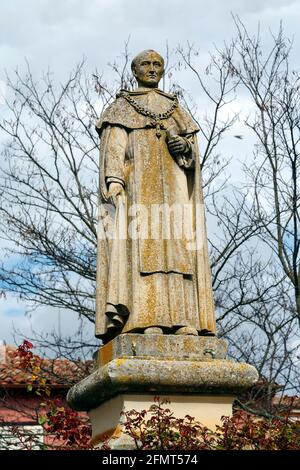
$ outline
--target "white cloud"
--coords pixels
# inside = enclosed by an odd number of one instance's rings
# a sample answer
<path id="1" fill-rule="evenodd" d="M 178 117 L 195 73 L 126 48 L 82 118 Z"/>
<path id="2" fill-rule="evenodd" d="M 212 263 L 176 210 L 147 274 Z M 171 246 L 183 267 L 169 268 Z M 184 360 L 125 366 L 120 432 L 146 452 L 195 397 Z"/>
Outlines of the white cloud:
<path id="1" fill-rule="evenodd" d="M 37 72 L 50 66 L 56 73 L 66 73 L 84 55 L 88 56 L 90 67 L 98 65 L 101 69 L 122 50 L 124 41 L 131 35 L 131 49 L 134 53 L 149 47 L 164 51 L 166 40 L 174 48 L 178 42 L 188 41 L 199 44 L 203 50 L 211 49 L 213 42 L 221 43 L 232 36 L 234 30 L 231 13 L 238 13 L 250 27 L 255 27 L 259 20 L 267 30 L 269 26 L 276 28 L 282 17 L 287 30 L 298 36 L 297 17 L 299 13 L 299 2 L 284 0 L 257 0 L 250 2 L 246 0 L 212 0 L 208 5 L 206 0 L 152 0 L 150 4 L 148 0 L 92 0 L 85 2 L 78 0 L 40 0 L 29 0 L 25 3 L 21 0 L 1 0 L 0 32 L 0 63 L 7 68 L 14 68 L 27 57 Z"/>
<path id="2" fill-rule="evenodd" d="M 23 301 L 21 301 L 11 295 L 7 295 L 6 298 L 0 298 L 0 321 L 1 329 L 0 340 L 5 340 L 7 344 L 20 344 L 23 339 L 33 338 L 33 333 L 40 334 L 50 334 L 55 331 L 56 335 L 60 333 L 62 337 L 70 336 L 74 336 L 80 324 L 76 313 L 71 311 L 60 309 L 56 309 L 47 306 L 39 307 L 30 314 L 28 305 Z M 84 334 L 86 338 L 92 338 L 94 330 L 93 324 L 87 320 L 83 322 L 84 328 Z"/>

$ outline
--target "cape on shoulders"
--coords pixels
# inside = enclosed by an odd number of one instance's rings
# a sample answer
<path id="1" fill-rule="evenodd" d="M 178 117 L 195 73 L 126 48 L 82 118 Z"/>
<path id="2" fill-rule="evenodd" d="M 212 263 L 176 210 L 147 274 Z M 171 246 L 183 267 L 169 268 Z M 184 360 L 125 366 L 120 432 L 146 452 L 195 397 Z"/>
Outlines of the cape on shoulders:
<path id="1" fill-rule="evenodd" d="M 140 129 L 148 127 L 153 127 L 153 118 L 144 115 L 136 110 L 134 106 L 130 103 L 126 97 L 130 97 L 137 103 L 143 105 L 148 93 L 154 93 L 159 97 L 160 109 L 162 113 L 167 112 L 176 102 L 176 105 L 170 117 L 175 120 L 182 134 L 193 133 L 199 131 L 199 129 L 193 118 L 180 106 L 176 95 L 170 94 L 158 89 L 148 89 L 146 90 L 138 90 L 134 91 L 122 90 L 116 95 L 116 100 L 105 109 L 101 117 L 96 121 L 96 130 L 100 136 L 106 125 L 116 125 L 130 129 Z"/>

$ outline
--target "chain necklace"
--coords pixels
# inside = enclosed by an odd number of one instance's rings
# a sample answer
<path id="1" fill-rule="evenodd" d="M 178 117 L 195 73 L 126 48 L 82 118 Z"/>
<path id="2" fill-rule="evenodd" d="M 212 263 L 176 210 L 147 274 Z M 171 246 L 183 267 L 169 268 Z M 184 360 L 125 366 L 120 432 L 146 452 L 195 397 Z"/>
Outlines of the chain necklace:
<path id="1" fill-rule="evenodd" d="M 151 124 L 154 127 L 156 127 L 156 134 L 158 138 L 161 136 L 161 129 L 165 129 L 165 127 L 161 121 L 162 120 L 166 119 L 171 116 L 173 112 L 178 105 L 177 99 L 172 105 L 166 112 L 162 113 L 155 113 L 146 108 L 142 106 L 128 94 L 122 93 L 122 97 L 124 97 L 133 107 L 138 113 L 143 115 L 152 119 Z"/>

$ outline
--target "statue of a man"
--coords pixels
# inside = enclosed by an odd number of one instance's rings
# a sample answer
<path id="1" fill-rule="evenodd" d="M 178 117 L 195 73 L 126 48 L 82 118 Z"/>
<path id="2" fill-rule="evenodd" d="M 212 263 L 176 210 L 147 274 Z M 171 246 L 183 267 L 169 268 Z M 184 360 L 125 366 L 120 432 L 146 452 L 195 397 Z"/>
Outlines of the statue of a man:
<path id="1" fill-rule="evenodd" d="M 106 216 L 110 213 L 114 236 L 105 236 L 103 213 L 100 211 L 97 263 L 97 285 L 96 336 L 106 342 L 121 333 L 215 335 L 215 321 L 208 253 L 198 148 L 196 134 L 199 130 L 193 119 L 179 104 L 176 96 L 164 92 L 157 87 L 164 72 L 164 59 L 154 50 L 147 50 L 136 56 L 132 62 L 132 71 L 139 85 L 135 91 L 121 90 L 116 99 L 104 112 L 96 127 L 101 138 L 100 153 L 100 183 L 101 207 L 113 202 L 115 212 L 104 211 Z M 126 236 L 120 236 L 120 225 L 125 228 Z"/>

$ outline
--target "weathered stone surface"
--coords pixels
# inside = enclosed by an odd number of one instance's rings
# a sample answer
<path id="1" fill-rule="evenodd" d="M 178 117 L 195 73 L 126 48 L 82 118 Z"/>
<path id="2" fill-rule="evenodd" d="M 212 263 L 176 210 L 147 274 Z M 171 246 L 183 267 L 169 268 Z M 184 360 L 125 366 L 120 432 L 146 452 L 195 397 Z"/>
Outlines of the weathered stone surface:
<path id="1" fill-rule="evenodd" d="M 235 394 L 251 387 L 258 378 L 257 369 L 247 364 L 223 360 L 208 359 L 205 361 L 144 359 L 132 358 L 119 358 L 111 361 L 74 386 L 68 393 L 68 402 L 73 409 L 89 411 L 109 399 L 121 393 L 146 393 L 157 392 L 161 393 L 224 394 Z"/>
<path id="2" fill-rule="evenodd" d="M 131 334 L 124 334 L 118 336 L 107 344 L 100 348 L 97 360 L 97 365 L 101 367 L 114 359 L 121 358 L 128 358 L 133 357 L 146 359 L 154 358 L 168 360 L 181 360 L 201 361 L 209 359 L 226 359 L 227 345 L 226 341 L 216 337 L 202 336 L 153 335 Z"/>
<path id="3" fill-rule="evenodd" d="M 147 50 L 133 60 L 133 68 L 139 87 L 134 91 L 121 91 L 114 102 L 103 112 L 97 126 L 100 137 L 100 198 L 98 234 L 96 314 L 96 334 L 104 343 L 121 333 L 143 332 L 150 327 L 160 327 L 169 335 L 181 328 L 187 328 L 203 334 L 216 332 L 216 327 L 206 229 L 199 151 L 197 141 L 198 125 L 175 97 L 157 88 L 164 71 L 163 58 L 153 50 Z M 109 202 L 114 202 L 115 211 L 107 208 Z"/>
<path id="4" fill-rule="evenodd" d="M 155 395 L 161 395 L 171 400 L 168 405 L 176 417 L 183 417 L 188 414 L 211 429 L 220 424 L 222 415 L 230 416 L 232 411 L 232 403 L 236 395 L 252 386 L 259 377 L 255 368 L 247 364 L 225 360 L 227 347 L 226 342 L 215 337 L 201 337 L 189 336 L 128 334 L 119 336 L 100 349 L 95 370 L 92 374 L 73 387 L 68 394 L 68 401 L 72 409 L 88 411 L 92 424 L 94 445 L 100 445 L 108 436 L 111 449 L 134 449 L 135 445 L 124 433 L 121 414 L 132 409 L 138 410 L 149 409 Z"/>

